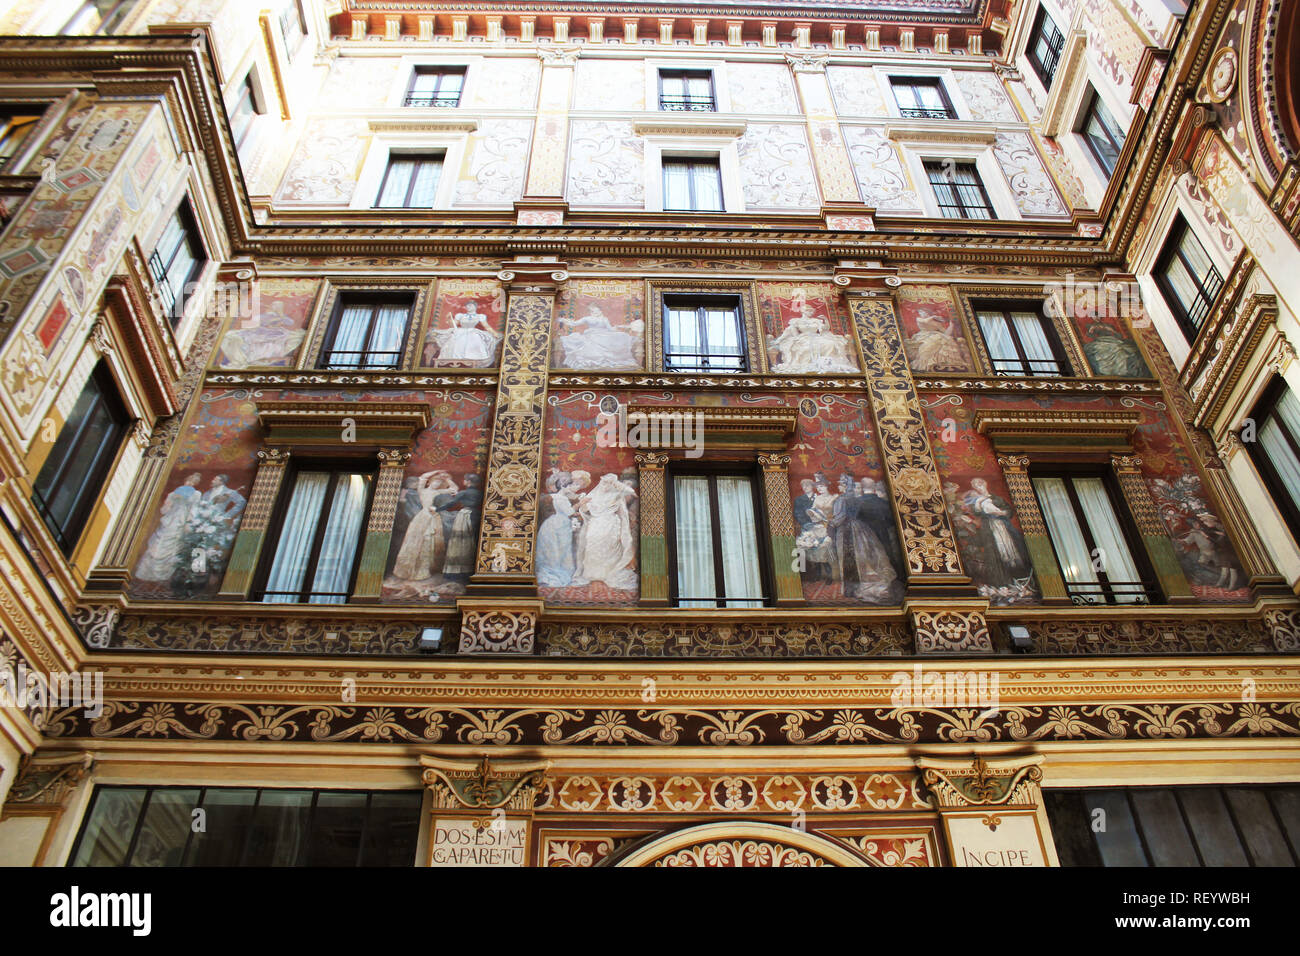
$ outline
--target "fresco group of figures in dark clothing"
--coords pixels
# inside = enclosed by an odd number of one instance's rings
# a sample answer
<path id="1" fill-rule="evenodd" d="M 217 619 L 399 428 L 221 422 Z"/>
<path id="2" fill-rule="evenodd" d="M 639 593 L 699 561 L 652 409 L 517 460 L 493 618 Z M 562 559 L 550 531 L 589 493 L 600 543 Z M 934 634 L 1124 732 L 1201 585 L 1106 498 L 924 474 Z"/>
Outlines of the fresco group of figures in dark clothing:
<path id="1" fill-rule="evenodd" d="M 893 512 L 883 482 L 869 476 L 858 478 L 846 472 L 833 479 L 820 472 L 800 482 L 801 492 L 791 503 L 798 532 L 797 545 L 800 571 L 806 581 L 829 584 L 828 597 L 874 604 L 898 604 L 905 588 L 905 573 Z"/>

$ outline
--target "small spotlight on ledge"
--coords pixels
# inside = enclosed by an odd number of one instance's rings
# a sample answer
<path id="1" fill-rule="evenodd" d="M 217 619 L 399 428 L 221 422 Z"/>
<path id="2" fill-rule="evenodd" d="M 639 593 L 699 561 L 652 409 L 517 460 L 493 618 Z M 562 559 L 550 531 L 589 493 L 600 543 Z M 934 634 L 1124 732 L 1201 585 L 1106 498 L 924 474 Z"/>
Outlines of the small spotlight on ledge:
<path id="1" fill-rule="evenodd" d="M 1033 641 L 1029 631 L 1024 625 L 1009 625 L 1006 630 L 1011 641 L 1012 647 L 1015 652 L 1024 653 L 1031 651 L 1033 648 Z"/>
<path id="2" fill-rule="evenodd" d="M 421 634 L 418 649 L 423 653 L 435 653 L 440 649 L 443 633 L 443 628 L 439 627 L 425 627 Z"/>

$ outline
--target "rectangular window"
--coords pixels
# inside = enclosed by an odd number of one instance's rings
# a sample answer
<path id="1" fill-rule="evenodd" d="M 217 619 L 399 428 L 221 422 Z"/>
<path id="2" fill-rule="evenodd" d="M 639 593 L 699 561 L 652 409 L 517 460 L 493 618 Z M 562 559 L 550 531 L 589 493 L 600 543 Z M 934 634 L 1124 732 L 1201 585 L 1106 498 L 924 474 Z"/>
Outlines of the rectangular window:
<path id="1" fill-rule="evenodd" d="M 286 483 L 289 490 L 282 505 L 276 541 L 258 598 L 266 603 L 345 604 L 350 594 L 365 520 L 368 513 L 375 471 L 353 468 L 335 469 L 302 467 Z"/>
<path id="2" fill-rule="evenodd" d="M 663 191 L 663 211 L 724 211 L 720 164 L 717 158 L 694 158 L 664 157 L 662 161 Z"/>
<path id="3" fill-rule="evenodd" d="M 719 608 L 764 606 L 767 602 L 761 554 L 756 486 L 752 475 L 735 473 L 686 474 L 672 475 L 672 507 L 669 538 L 672 548 L 672 595 L 674 606 Z"/>
<path id="4" fill-rule="evenodd" d="M 1300 864 L 1300 786 L 1290 784 L 1279 786 L 1218 786 L 1136 787 L 1083 790 L 1047 789 L 1043 796 L 1061 866 L 1094 866 L 1293 867 Z M 1107 825 L 1097 826 L 1101 810 Z"/>
<path id="5" fill-rule="evenodd" d="M 149 259 L 150 269 L 165 311 L 171 317 L 173 326 L 177 325 L 183 315 L 188 293 L 187 287 L 200 275 L 206 262 L 206 255 L 188 199 L 184 199 L 167 223 Z"/>
<path id="6" fill-rule="evenodd" d="M 909 118 L 936 119 L 954 119 L 955 114 L 943 88 L 941 80 L 936 77 L 891 77 L 891 84 L 901 116 Z"/>
<path id="7" fill-rule="evenodd" d="M 1040 4 L 1026 48 L 1026 56 L 1045 88 L 1050 89 L 1061 55 L 1064 43 L 1064 36 L 1044 7 Z"/>
<path id="8" fill-rule="evenodd" d="M 433 209 L 438 185 L 444 165 L 444 153 L 415 154 L 391 153 L 375 204 L 376 208 L 412 208 Z"/>
<path id="9" fill-rule="evenodd" d="M 241 148 L 246 140 L 257 116 L 263 112 L 257 102 L 251 70 L 245 77 L 240 87 L 238 97 L 230 112 L 230 122 L 232 133 L 237 150 Z"/>
<path id="10" fill-rule="evenodd" d="M 715 112 L 717 107 L 714 92 L 712 75 L 711 71 L 671 70 L 659 70 L 659 108 L 663 111 L 692 111 Z"/>
<path id="11" fill-rule="evenodd" d="M 974 162 L 924 161 L 924 168 L 935 195 L 942 216 L 946 218 L 996 219 L 993 208 Z"/>
<path id="12" fill-rule="evenodd" d="M 400 366 L 414 301 L 411 296 L 340 294 L 326 337 L 326 344 L 318 367 L 328 369 L 394 369 Z"/>
<path id="13" fill-rule="evenodd" d="M 33 503 L 65 555 L 71 554 L 95 505 L 104 492 L 109 473 L 130 421 L 108 367 L 102 361 L 95 368 L 77 400 L 33 484 Z"/>
<path id="14" fill-rule="evenodd" d="M 306 34 L 307 30 L 299 0 L 289 0 L 280 7 L 278 18 L 286 52 L 289 58 L 293 58 L 301 47 Z"/>
<path id="15" fill-rule="evenodd" d="M 1300 401 L 1281 378 L 1275 378 L 1263 395 L 1252 414 L 1248 428 L 1253 428 L 1254 434 L 1242 433 L 1243 442 L 1294 538 L 1300 542 Z"/>
<path id="16" fill-rule="evenodd" d="M 1224 282 L 1206 251 L 1181 215 L 1177 215 L 1155 267 L 1155 278 L 1169 307 L 1179 322 L 1189 343 L 1195 340 L 1210 311 Z"/>
<path id="17" fill-rule="evenodd" d="M 1106 477 L 1098 474 L 1035 474 L 1031 479 L 1069 596 L 1075 604 L 1141 604 L 1150 602 L 1156 593 L 1139 563 L 1141 552 L 1129 544 L 1134 537 L 1127 530 Z"/>
<path id="18" fill-rule="evenodd" d="M 30 134 L 36 127 L 42 115 L 32 105 L 9 109 L 0 109 L 0 170 L 21 151 Z"/>
<path id="19" fill-rule="evenodd" d="M 148 866 L 414 866 L 422 797 L 419 791 L 359 791 L 250 788 L 98 786 L 87 811 L 69 864 L 73 866 L 143 867 Z M 205 827 L 197 832 L 191 825 L 193 810 L 204 810 Z"/>
<path id="20" fill-rule="evenodd" d="M 995 374 L 1051 377 L 1070 374 L 1049 324 L 1038 309 L 1012 306 L 1000 307 L 978 305 L 974 311 Z"/>
<path id="21" fill-rule="evenodd" d="M 60 35 L 107 35 L 114 31 L 123 21 L 134 5 L 134 0 L 85 0 L 58 31 Z"/>
<path id="22" fill-rule="evenodd" d="M 465 67 L 442 68 L 434 67 L 417 67 L 413 72 L 404 101 L 404 106 L 453 108 L 459 105 L 465 78 Z"/>
<path id="23" fill-rule="evenodd" d="M 705 297 L 666 295 L 664 299 L 664 362 L 666 371 L 691 372 L 743 372 L 748 370 L 744 330 L 739 299 L 734 296 L 717 296 Z"/>
<path id="24" fill-rule="evenodd" d="M 1103 104 L 1099 95 L 1094 90 L 1080 125 L 1079 131 L 1093 155 L 1108 177 L 1114 173 L 1125 138 L 1125 132 Z"/>

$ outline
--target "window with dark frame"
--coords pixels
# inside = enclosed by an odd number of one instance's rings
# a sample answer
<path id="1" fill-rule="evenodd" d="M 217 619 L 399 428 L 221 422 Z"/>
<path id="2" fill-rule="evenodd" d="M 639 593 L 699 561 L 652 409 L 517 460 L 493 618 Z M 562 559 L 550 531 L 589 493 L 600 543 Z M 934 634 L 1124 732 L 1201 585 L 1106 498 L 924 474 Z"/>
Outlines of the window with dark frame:
<path id="1" fill-rule="evenodd" d="M 296 465 L 291 475 L 286 476 L 273 536 L 269 537 L 252 599 L 266 603 L 346 604 L 351 594 L 375 480 L 374 462 L 338 464 L 304 462 Z"/>
<path id="2" fill-rule="evenodd" d="M 1189 343 L 1194 341 L 1207 318 L 1223 283 L 1223 279 L 1204 248 L 1180 213 L 1175 218 L 1154 270 L 1154 276 L 1163 296 L 1181 327 Z"/>
<path id="3" fill-rule="evenodd" d="M 65 555 L 71 555 L 96 504 L 102 496 L 114 461 L 131 422 L 108 367 L 101 361 L 94 369 L 33 483 L 33 503 Z"/>
<path id="4" fill-rule="evenodd" d="M 1159 596 L 1143 548 L 1135 544 L 1139 539 L 1109 473 L 1098 470 L 1032 470 L 1030 477 L 1068 594 L 1075 605 L 1113 604 L 1127 605 L 1153 603 Z"/>
<path id="5" fill-rule="evenodd" d="M 433 208 L 445 160 L 445 153 L 440 151 L 425 153 L 390 153 L 384 175 L 375 203 L 375 208 L 396 208 L 429 209 Z"/>
<path id="6" fill-rule="evenodd" d="M 1293 538 L 1300 543 L 1300 400 L 1280 377 L 1275 377 L 1261 396 L 1241 434 L 1244 445 Z"/>
<path id="7" fill-rule="evenodd" d="M 667 536 L 670 546 L 670 600 L 676 607 L 753 608 L 768 605 L 769 585 L 758 489 L 753 472 L 732 464 L 671 469 Z"/>
<path id="8" fill-rule="evenodd" d="M 1292 867 L 1300 865 L 1300 785 L 1247 785 L 1149 786 L 1095 789 L 1044 789 L 1043 797 L 1061 866 L 1152 867 L 1186 866 L 1221 867 Z M 1105 813 L 1106 826 L 1097 828 L 1098 810 Z"/>
<path id="9" fill-rule="evenodd" d="M 1044 7 L 1040 4 L 1026 48 L 1026 56 L 1045 88 L 1050 89 L 1064 47 L 1064 36 Z"/>
<path id="10" fill-rule="evenodd" d="M 259 106 L 254 88 L 252 70 L 249 71 L 240 87 L 238 99 L 230 110 L 230 123 L 236 149 L 241 149 L 245 142 L 257 116 L 265 111 Z"/>
<path id="11" fill-rule="evenodd" d="M 421 792 L 288 789 L 237 787 L 160 787 L 96 785 L 69 861 L 72 866 L 414 866 L 420 826 Z M 190 825 L 193 808 L 204 809 L 206 827 L 197 831 Z"/>
<path id="12" fill-rule="evenodd" d="M 719 158 L 715 157 L 672 157 L 666 156 L 662 158 L 663 200 L 663 211 L 725 211 Z"/>
<path id="13" fill-rule="evenodd" d="M 972 303 L 977 323 L 995 375 L 1055 377 L 1069 375 L 1071 371 L 1051 323 L 1043 314 L 1039 303 L 980 303 Z"/>
<path id="14" fill-rule="evenodd" d="M 165 312 L 169 315 L 174 328 L 183 316 L 187 299 L 187 287 L 195 281 L 202 272 L 206 261 L 206 254 L 188 198 L 183 199 L 167 222 L 149 260 L 150 270 Z"/>
<path id="15" fill-rule="evenodd" d="M 895 99 L 901 116 L 907 118 L 936 119 L 955 119 L 956 115 L 944 89 L 942 81 L 937 77 L 901 77 L 895 76 L 890 78 Z"/>
<path id="16" fill-rule="evenodd" d="M 666 371 L 685 372 L 744 372 L 749 370 L 742 311 L 739 296 L 696 296 L 675 294 L 663 296 L 664 367 Z"/>
<path id="17" fill-rule="evenodd" d="M 403 104 L 409 107 L 422 107 L 453 108 L 459 106 L 464 84 L 466 71 L 464 67 L 422 67 L 414 68 Z"/>
<path id="18" fill-rule="evenodd" d="M 41 111 L 32 104 L 15 107 L 0 107 L 0 170 L 12 160 L 23 148 L 31 132 L 35 129 L 41 118 Z"/>
<path id="19" fill-rule="evenodd" d="M 716 112 L 716 99 L 714 91 L 712 72 L 707 70 L 659 70 L 659 107 L 661 111 Z"/>
<path id="20" fill-rule="evenodd" d="M 1114 173 L 1121 152 L 1123 148 L 1126 134 L 1105 106 L 1095 89 L 1091 95 L 1088 106 L 1081 120 L 1078 131 L 1088 146 L 1090 151 L 1108 177 Z"/>
<path id="21" fill-rule="evenodd" d="M 996 219 L 993 207 L 980 177 L 975 162 L 925 161 L 923 165 L 929 182 L 934 192 L 941 214 L 945 218 Z"/>
<path id="22" fill-rule="evenodd" d="M 413 295 L 400 293 L 345 293 L 339 295 L 325 338 L 325 344 L 318 367 L 325 369 L 394 369 L 400 366 L 411 318 Z"/>

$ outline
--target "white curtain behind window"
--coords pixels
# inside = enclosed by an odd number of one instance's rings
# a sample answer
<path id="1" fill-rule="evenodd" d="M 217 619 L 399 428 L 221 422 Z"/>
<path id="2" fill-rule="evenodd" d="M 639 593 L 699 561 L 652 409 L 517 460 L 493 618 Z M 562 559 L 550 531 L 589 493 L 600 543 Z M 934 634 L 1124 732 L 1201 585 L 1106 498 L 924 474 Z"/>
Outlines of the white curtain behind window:
<path id="1" fill-rule="evenodd" d="M 663 206 L 665 210 L 691 210 L 690 187 L 690 171 L 688 163 L 682 160 L 671 160 L 665 159 L 662 166 L 663 172 Z"/>
<path id="2" fill-rule="evenodd" d="M 370 476 L 359 474 L 339 474 L 316 567 L 309 603 L 342 604 L 346 601 L 370 484 Z"/>
<path id="3" fill-rule="evenodd" d="M 370 355 L 366 366 L 374 368 L 395 368 L 400 362 L 402 345 L 405 334 L 409 308 L 402 305 L 388 305 L 380 308 L 376 314 L 375 326 L 370 345 Z"/>
<path id="4" fill-rule="evenodd" d="M 977 316 L 995 372 L 1017 372 L 1020 368 L 1020 363 L 1009 328 L 1002 313 L 980 312 Z"/>
<path id="5" fill-rule="evenodd" d="M 1029 364 L 1028 373 L 1034 375 L 1054 375 L 1058 373 L 1057 364 L 1038 315 L 1032 312 L 1013 312 L 1012 317 L 1023 349 Z"/>
<path id="6" fill-rule="evenodd" d="M 762 587 L 758 559 L 759 552 L 751 482 L 745 477 L 718 477 L 717 486 L 725 592 L 728 607 L 762 607 Z"/>
<path id="7" fill-rule="evenodd" d="M 680 607 L 716 607 L 716 591 L 708 487 L 708 479 L 704 477 L 685 476 L 674 479 L 674 490 L 678 595 L 689 600 L 679 600 Z"/>
<path id="8" fill-rule="evenodd" d="M 1094 541 L 1102 553 L 1102 569 L 1112 583 L 1139 582 L 1140 576 L 1120 527 L 1117 517 L 1101 478 L 1074 478 L 1074 486 Z M 1114 596 L 1117 603 L 1136 603 L 1142 596 L 1141 592 L 1118 591 Z"/>
<path id="9" fill-rule="evenodd" d="M 332 345 L 329 366 L 335 368 L 355 368 L 361 364 L 369 331 L 372 307 L 368 305 L 344 306 Z"/>
<path id="10" fill-rule="evenodd" d="M 1071 583 L 1096 583 L 1098 579 L 1092 564 L 1093 558 L 1088 548 L 1081 528 L 1078 523 L 1063 480 L 1059 478 L 1034 478 L 1033 483 L 1065 580 Z M 1088 589 L 1083 593 L 1095 593 L 1095 589 Z"/>
<path id="11" fill-rule="evenodd" d="M 1260 443 L 1295 505 L 1300 508 L 1300 463 L 1293 452 L 1276 419 L 1270 416 L 1259 429 L 1258 436 Z M 1283 411 L 1279 405 L 1279 412 Z"/>
<path id="12" fill-rule="evenodd" d="M 291 499 L 286 513 L 266 587 L 265 603 L 296 603 L 301 590 L 330 475 L 317 472 L 301 472 L 297 476 Z"/>
<path id="13" fill-rule="evenodd" d="M 721 179 L 719 166 L 715 163 L 705 162 L 695 162 L 692 167 L 695 195 L 695 209 L 705 211 L 723 211 L 723 201 Z"/>

